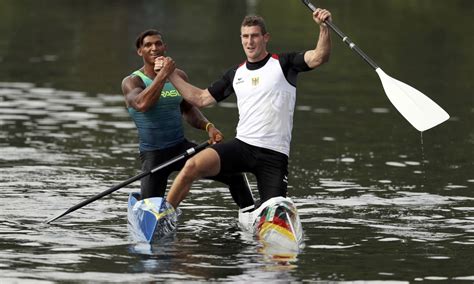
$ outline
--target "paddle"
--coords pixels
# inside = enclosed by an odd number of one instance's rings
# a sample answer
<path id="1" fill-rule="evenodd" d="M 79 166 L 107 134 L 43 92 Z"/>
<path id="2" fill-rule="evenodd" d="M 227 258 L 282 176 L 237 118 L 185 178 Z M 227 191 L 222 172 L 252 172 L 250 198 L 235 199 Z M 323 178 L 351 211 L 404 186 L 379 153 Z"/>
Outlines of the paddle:
<path id="1" fill-rule="evenodd" d="M 449 118 L 449 114 L 445 111 L 429 98 L 419 91 L 412 87 L 387 75 L 380 67 L 359 48 L 337 27 L 330 21 L 325 21 L 325 24 L 331 28 L 348 46 L 365 60 L 377 73 L 381 81 L 386 94 L 390 101 L 401 114 L 419 131 L 425 131 L 445 121 Z M 301 0 L 307 7 L 314 12 L 317 8 L 308 0 Z"/>
<path id="2" fill-rule="evenodd" d="M 55 217 L 48 219 L 45 223 L 49 224 L 54 221 L 60 218 L 101 198 L 131 183 L 160 170 L 195 153 L 205 148 L 209 145 L 209 140 L 203 143 L 191 148 L 187 149 L 184 153 L 173 158 L 166 162 L 161 164 L 154 168 L 146 172 L 141 173 L 128 179 L 117 185 L 90 198 L 70 208 L 63 213 Z"/>

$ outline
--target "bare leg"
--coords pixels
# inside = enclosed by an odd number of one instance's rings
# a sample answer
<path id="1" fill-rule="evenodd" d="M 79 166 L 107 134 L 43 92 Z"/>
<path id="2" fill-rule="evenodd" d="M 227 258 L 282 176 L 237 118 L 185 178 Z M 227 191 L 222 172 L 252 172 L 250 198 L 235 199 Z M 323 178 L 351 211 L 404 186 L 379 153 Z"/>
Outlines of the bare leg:
<path id="1" fill-rule="evenodd" d="M 187 161 L 185 165 L 175 179 L 167 196 L 167 201 L 175 208 L 177 208 L 181 202 L 188 194 L 192 184 L 197 179 L 207 176 L 213 176 L 218 174 L 220 170 L 220 160 L 219 156 L 215 150 L 211 148 L 203 150 Z"/>

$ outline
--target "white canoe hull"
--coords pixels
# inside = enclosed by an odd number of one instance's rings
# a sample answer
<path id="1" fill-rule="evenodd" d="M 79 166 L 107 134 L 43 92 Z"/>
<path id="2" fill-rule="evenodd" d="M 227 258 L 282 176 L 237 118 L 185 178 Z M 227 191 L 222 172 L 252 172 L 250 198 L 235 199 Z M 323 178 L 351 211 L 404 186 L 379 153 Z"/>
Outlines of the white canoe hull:
<path id="1" fill-rule="evenodd" d="M 266 201 L 258 208 L 251 212 L 247 213 L 239 212 L 239 223 L 244 230 L 252 232 L 263 245 L 268 249 L 281 252 L 298 253 L 304 244 L 303 239 L 303 231 L 300 219 L 295 205 L 290 198 L 278 197 Z"/>

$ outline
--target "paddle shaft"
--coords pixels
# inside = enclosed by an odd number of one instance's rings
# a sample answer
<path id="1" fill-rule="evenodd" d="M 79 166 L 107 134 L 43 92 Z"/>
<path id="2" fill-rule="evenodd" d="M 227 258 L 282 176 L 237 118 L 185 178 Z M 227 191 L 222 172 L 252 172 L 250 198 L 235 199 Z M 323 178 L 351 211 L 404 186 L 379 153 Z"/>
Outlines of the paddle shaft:
<path id="1" fill-rule="evenodd" d="M 368 56 L 356 45 L 335 25 L 330 21 L 325 20 L 324 23 L 332 29 L 342 40 L 345 43 L 354 51 L 360 56 L 375 70 L 380 67 Z M 317 8 L 308 0 L 302 0 L 302 1 L 308 8 L 314 12 Z"/>
<path id="2" fill-rule="evenodd" d="M 347 45 L 367 62 L 377 73 L 382 83 L 385 93 L 390 101 L 394 106 L 407 121 L 419 131 L 425 131 L 449 119 L 449 114 L 424 94 L 412 87 L 387 75 L 380 67 L 359 48 L 337 27 L 331 21 L 325 20 L 324 23 L 332 29 Z M 301 0 L 313 13 L 317 9 L 309 0 Z"/>
<path id="3" fill-rule="evenodd" d="M 83 201 L 80 203 L 68 209 L 68 210 L 61 214 L 46 221 L 47 225 L 54 221 L 89 204 L 130 184 L 142 178 L 158 171 L 197 152 L 205 148 L 209 145 L 208 141 L 191 148 L 187 149 L 184 153 L 173 158 L 166 162 L 161 164 L 154 168 L 149 171 L 141 173 L 128 179 L 117 185 L 109 189 L 98 194 L 93 197 Z"/>

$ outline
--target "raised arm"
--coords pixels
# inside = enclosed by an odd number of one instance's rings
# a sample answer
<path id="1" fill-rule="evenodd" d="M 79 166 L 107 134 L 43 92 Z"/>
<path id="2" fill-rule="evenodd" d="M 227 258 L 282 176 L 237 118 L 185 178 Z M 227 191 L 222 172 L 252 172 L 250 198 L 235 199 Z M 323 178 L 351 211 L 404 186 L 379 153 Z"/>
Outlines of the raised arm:
<path id="1" fill-rule="evenodd" d="M 331 13 L 328 11 L 323 9 L 317 8 L 313 15 L 313 19 L 320 27 L 320 31 L 318 40 L 315 49 L 306 51 L 304 58 L 305 61 L 310 68 L 315 68 L 329 61 L 330 54 L 331 50 L 331 43 L 330 32 L 328 26 L 323 22 L 326 20 L 331 21 Z"/>
<path id="2" fill-rule="evenodd" d="M 191 104 L 199 108 L 215 104 L 217 102 L 207 89 L 201 89 L 192 85 L 184 80 L 182 75 L 181 77 L 180 74 L 181 70 L 177 70 L 169 76 L 169 79 L 185 100 Z"/>
<path id="3" fill-rule="evenodd" d="M 174 62 L 172 62 L 167 65 L 163 66 L 162 70 L 157 73 L 151 85 L 147 87 L 139 77 L 140 76 L 131 75 L 125 78 L 122 82 L 122 91 L 125 97 L 125 100 L 127 107 L 131 107 L 138 111 L 143 112 L 147 111 L 151 107 L 160 99 L 161 92 L 169 74 L 174 71 L 175 67 Z"/>
<path id="4" fill-rule="evenodd" d="M 184 99 L 183 100 L 180 106 L 182 115 L 185 121 L 190 125 L 197 129 L 205 130 L 208 134 L 211 141 L 211 143 L 216 143 L 220 142 L 223 138 L 222 133 L 215 127 L 213 123 L 211 123 L 197 107 L 191 104 Z M 176 69 L 177 73 L 185 82 L 189 81 L 186 73 L 182 70 Z"/>

